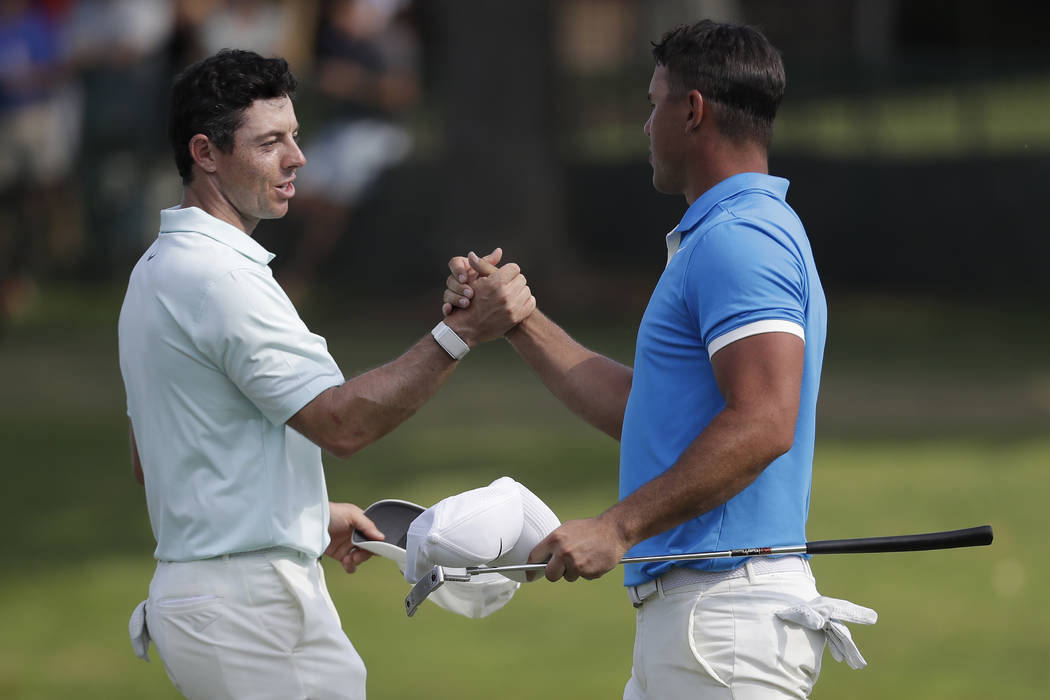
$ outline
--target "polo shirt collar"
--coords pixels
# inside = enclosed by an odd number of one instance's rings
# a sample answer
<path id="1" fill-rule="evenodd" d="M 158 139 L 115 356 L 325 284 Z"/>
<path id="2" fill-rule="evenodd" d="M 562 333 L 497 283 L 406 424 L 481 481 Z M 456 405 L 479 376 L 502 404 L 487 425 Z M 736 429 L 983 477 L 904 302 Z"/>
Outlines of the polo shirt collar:
<path id="1" fill-rule="evenodd" d="M 746 190 L 765 190 L 780 198 L 785 198 L 789 183 L 786 179 L 760 173 L 747 172 L 734 175 L 720 182 L 700 196 L 689 208 L 683 217 L 677 228 L 683 232 L 692 230 L 719 203 Z"/>
<path id="2" fill-rule="evenodd" d="M 692 231 L 710 212 L 720 202 L 747 190 L 764 190 L 781 199 L 785 198 L 789 183 L 786 179 L 760 173 L 746 172 L 734 175 L 720 182 L 700 196 L 688 209 L 678 225 L 666 235 L 668 255 L 667 259 L 668 265 L 680 246 L 682 236 Z"/>
<path id="3" fill-rule="evenodd" d="M 180 232 L 192 232 L 204 235 L 235 250 L 251 260 L 266 266 L 275 256 L 243 231 L 215 217 L 196 207 L 176 207 L 161 210 L 160 234 Z"/>

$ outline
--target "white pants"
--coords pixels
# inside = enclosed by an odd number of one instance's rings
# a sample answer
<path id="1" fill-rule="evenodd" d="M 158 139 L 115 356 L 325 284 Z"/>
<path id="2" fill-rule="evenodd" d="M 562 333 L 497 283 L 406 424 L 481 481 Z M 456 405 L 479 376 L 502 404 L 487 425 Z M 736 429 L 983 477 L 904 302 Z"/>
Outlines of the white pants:
<path id="1" fill-rule="evenodd" d="M 708 584 L 690 584 L 647 598 L 637 610 L 636 635 L 632 676 L 625 687 L 624 700 L 675 700 L 681 698 L 712 700 L 765 700 L 808 697 L 819 674 L 826 634 L 778 619 L 775 612 L 818 598 L 815 582 L 807 564 L 804 571 L 755 573 L 748 564 L 747 576 Z"/>
<path id="2" fill-rule="evenodd" d="M 326 587 L 319 562 L 288 549 L 273 549 L 194 562 L 158 562 L 146 607 L 146 624 L 168 674 L 177 689 L 191 700 L 251 699 L 256 700 L 355 700 L 365 698 L 365 666 L 344 632 Z"/>

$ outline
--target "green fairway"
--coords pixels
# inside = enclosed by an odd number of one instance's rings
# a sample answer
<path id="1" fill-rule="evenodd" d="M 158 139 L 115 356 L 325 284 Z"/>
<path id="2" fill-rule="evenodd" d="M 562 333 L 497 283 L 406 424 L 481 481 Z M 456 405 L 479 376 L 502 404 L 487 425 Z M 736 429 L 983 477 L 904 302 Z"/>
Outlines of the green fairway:
<path id="1" fill-rule="evenodd" d="M 1044 498 L 1050 483 L 1050 331 L 992 311 L 895 301 L 833 300 L 809 528 L 810 539 L 861 537 L 994 525 L 997 539 L 992 547 L 937 552 L 816 557 L 813 562 L 822 593 L 874 607 L 881 617 L 875 626 L 851 628 L 869 667 L 855 672 L 826 655 L 814 699 L 1042 699 L 1050 682 L 1050 617 L 1037 594 L 1049 572 Z M 9 329 L 0 340 L 0 383 L 4 388 L 0 433 L 4 446 L 0 552 L 0 698 L 7 700 L 178 698 L 157 658 L 147 665 L 133 657 L 126 629 L 131 608 L 144 597 L 152 570 L 152 543 L 141 488 L 130 479 L 123 394 L 116 358 L 115 325 L 119 294 L 46 296 L 40 316 Z M 326 563 L 329 586 L 347 632 L 369 667 L 369 694 L 373 699 L 619 698 L 630 669 L 634 616 L 616 572 L 594 582 L 527 584 L 507 607 L 482 621 L 459 618 L 427 602 L 411 620 L 401 606 L 408 587 L 392 562 L 375 559 L 352 577 Z M 426 504 L 505 475 L 516 477 L 548 502 L 563 520 L 593 515 L 615 499 L 617 445 L 574 419 L 535 381 L 505 343 L 473 352 L 435 399 L 397 432 L 346 461 L 327 459 L 330 494 L 363 505 L 392 496 Z M 359 315 L 314 312 L 306 320 L 324 336 L 347 375 L 383 362 L 424 334 L 434 319 L 407 316 L 361 334 Z M 639 311 L 619 325 L 566 324 L 581 340 L 628 362 Z"/>

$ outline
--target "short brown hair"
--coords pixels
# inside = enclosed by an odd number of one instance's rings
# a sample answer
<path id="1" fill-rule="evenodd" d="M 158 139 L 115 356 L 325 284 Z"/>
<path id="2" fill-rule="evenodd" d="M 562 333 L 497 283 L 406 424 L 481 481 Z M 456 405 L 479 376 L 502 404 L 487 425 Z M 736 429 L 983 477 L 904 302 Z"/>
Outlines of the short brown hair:
<path id="1" fill-rule="evenodd" d="M 229 153 L 234 146 L 234 135 L 242 120 L 245 111 L 256 100 L 292 96 L 297 86 L 297 81 L 284 58 L 265 58 L 254 52 L 225 49 L 186 68 L 174 79 L 170 99 L 168 133 L 178 171 L 184 184 L 191 182 L 193 161 L 189 151 L 189 140 L 198 133 L 206 135 L 219 150 Z"/>
<path id="2" fill-rule="evenodd" d="M 672 94 L 683 94 L 694 89 L 700 92 L 705 102 L 714 102 L 719 129 L 728 139 L 757 141 L 767 149 L 772 139 L 774 119 L 785 90 L 785 72 L 780 54 L 760 31 L 751 27 L 717 23 L 710 20 L 703 20 L 691 25 L 681 25 L 665 33 L 660 42 L 653 44 L 653 55 L 657 64 L 668 68 Z"/>

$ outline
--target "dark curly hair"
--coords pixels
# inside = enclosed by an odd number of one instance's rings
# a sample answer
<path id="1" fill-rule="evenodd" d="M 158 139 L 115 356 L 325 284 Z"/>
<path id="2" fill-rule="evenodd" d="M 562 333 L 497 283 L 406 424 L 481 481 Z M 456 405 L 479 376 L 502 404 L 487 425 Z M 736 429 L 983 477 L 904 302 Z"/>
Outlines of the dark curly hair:
<path id="1" fill-rule="evenodd" d="M 224 49 L 216 54 L 191 65 L 181 72 L 173 82 L 170 98 L 168 133 L 177 168 L 184 184 L 188 184 L 192 179 L 192 159 L 188 147 L 190 139 L 197 134 L 204 134 L 220 150 L 227 153 L 232 152 L 235 132 L 242 122 L 244 111 L 256 100 L 293 96 L 298 82 L 283 58 L 265 58 L 254 52 L 240 50 Z"/>
<path id="2" fill-rule="evenodd" d="M 700 92 L 706 103 L 713 102 L 720 131 L 728 138 L 739 141 L 754 141 L 768 148 L 772 139 L 774 119 L 785 90 L 785 72 L 780 54 L 760 31 L 751 27 L 717 23 L 710 20 L 703 20 L 691 25 L 681 25 L 667 32 L 658 43 L 653 43 L 653 55 L 657 64 L 668 68 L 672 94 L 680 96 L 694 89 Z"/>

